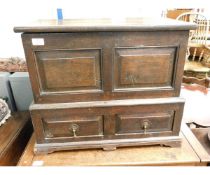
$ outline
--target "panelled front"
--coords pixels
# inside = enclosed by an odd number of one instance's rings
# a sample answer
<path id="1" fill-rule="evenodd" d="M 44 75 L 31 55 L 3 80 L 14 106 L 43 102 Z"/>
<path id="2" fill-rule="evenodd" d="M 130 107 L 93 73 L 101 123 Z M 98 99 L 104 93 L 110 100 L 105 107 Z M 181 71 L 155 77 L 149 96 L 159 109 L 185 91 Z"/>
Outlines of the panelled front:
<path id="1" fill-rule="evenodd" d="M 72 92 L 92 90 L 93 91 L 102 90 L 101 83 L 101 49 L 83 49 L 79 50 L 63 50 L 41 51 L 34 51 L 37 59 L 37 68 L 38 76 L 40 81 L 42 92 L 46 94 L 50 93 L 63 92 Z"/>
<path id="2" fill-rule="evenodd" d="M 102 136 L 103 134 L 103 121 L 101 116 L 93 116 L 90 118 L 89 118 L 82 116 L 76 116 L 70 117 L 72 118 L 59 116 L 55 119 L 56 118 L 43 118 L 43 120 L 42 120 L 45 132 L 45 137 L 48 138 L 52 138 L 71 137 L 73 138 L 87 137 Z"/>
<path id="3" fill-rule="evenodd" d="M 141 138 L 154 137 L 169 136 L 173 136 L 178 135 L 182 118 L 184 104 L 183 100 L 182 102 L 162 103 L 157 102 L 153 104 L 144 104 L 131 106 L 115 107 L 112 112 L 111 120 L 115 120 L 110 123 L 111 127 L 106 128 L 113 128 L 108 131 L 104 130 L 104 131 L 110 137 L 115 139 L 130 138 Z"/>
<path id="4" fill-rule="evenodd" d="M 178 135 L 182 116 L 184 102 L 180 100 L 172 102 L 168 102 L 168 100 L 161 102 L 152 103 L 148 105 L 147 103 L 136 102 L 132 103 L 125 100 L 118 103 L 113 101 L 109 102 L 105 105 L 100 105 L 92 107 L 91 106 L 81 107 L 77 106 L 71 107 L 71 104 L 66 104 L 65 108 L 60 106 L 63 104 L 57 104 L 57 109 L 46 109 L 47 107 L 40 109 L 36 109 L 36 105 L 32 105 L 31 113 L 37 139 L 37 143 L 44 143 L 70 142 L 84 141 L 99 140 L 131 138 L 143 138 L 148 137 L 169 136 Z"/>
<path id="5" fill-rule="evenodd" d="M 176 63 L 177 55 L 177 50 L 178 50 L 177 46 L 166 46 L 168 47 L 160 46 L 144 46 L 146 47 L 130 48 L 118 48 L 115 50 L 114 65 L 114 74 L 115 78 L 114 83 L 115 83 L 114 88 L 115 91 L 128 91 L 133 89 L 137 91 L 142 91 L 146 88 L 151 88 L 149 89 L 154 90 L 157 88 L 163 88 L 170 89 L 174 87 L 174 82 L 176 71 L 175 67 Z"/>
<path id="6" fill-rule="evenodd" d="M 34 125 L 38 143 L 59 142 L 68 141 L 79 141 L 84 140 L 99 139 L 103 137 L 103 117 L 102 115 L 98 115 L 90 114 L 88 115 L 80 114 L 80 112 L 72 114 L 71 113 L 70 111 L 66 109 L 67 110 L 52 110 L 48 111 L 44 110 L 44 111 L 41 110 L 37 112 L 31 111 L 32 119 Z"/>
<path id="7" fill-rule="evenodd" d="M 148 132 L 154 132 L 167 131 L 171 131 L 173 127 L 174 113 L 174 111 L 168 111 L 170 112 L 156 113 L 150 113 L 152 112 L 146 113 L 131 114 L 125 115 L 118 115 L 116 116 L 117 124 L 118 124 L 116 128 L 116 134 L 121 134 L 138 133 L 142 133 L 146 134 Z"/>
<path id="8" fill-rule="evenodd" d="M 186 48 L 188 31 L 165 31 L 145 32 L 111 32 L 53 33 L 23 34 L 22 37 L 33 89 L 35 102 L 38 103 L 54 103 L 67 102 L 120 99 L 137 98 L 170 97 L 179 95 L 183 67 Z"/>

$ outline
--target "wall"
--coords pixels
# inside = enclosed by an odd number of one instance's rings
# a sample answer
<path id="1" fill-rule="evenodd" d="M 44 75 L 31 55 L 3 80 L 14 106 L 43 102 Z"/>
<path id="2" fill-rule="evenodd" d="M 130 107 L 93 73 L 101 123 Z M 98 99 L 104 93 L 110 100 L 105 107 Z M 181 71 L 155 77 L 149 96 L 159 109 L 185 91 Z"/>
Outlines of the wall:
<path id="1" fill-rule="evenodd" d="M 18 56 L 24 58 L 24 53 L 22 48 L 20 34 L 13 33 L 13 28 L 14 26 L 28 23 L 37 19 L 45 19 L 56 18 L 56 8 L 62 8 L 64 18 L 92 18 L 109 17 L 115 18 L 129 16 L 161 16 L 162 11 L 169 7 L 207 7 L 207 5 L 203 5 L 202 0 L 197 1 L 191 0 L 189 5 L 189 0 L 176 1 L 170 0 L 143 0 L 145 1 L 137 0 L 65 0 L 18 0 L 16 1 L 12 0 L 8 0 L 3 3 L 0 3 L 0 58 L 7 58 L 13 56 Z M 203 2 L 208 2 L 207 0 L 205 1 Z"/>

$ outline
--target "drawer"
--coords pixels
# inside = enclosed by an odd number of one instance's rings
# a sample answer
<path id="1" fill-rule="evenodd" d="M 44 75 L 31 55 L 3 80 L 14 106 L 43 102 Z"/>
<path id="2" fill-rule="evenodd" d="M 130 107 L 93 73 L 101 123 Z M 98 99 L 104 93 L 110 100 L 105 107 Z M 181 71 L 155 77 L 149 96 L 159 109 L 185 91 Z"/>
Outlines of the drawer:
<path id="1" fill-rule="evenodd" d="M 102 136 L 103 134 L 103 126 L 102 117 L 100 116 L 86 117 L 78 116 L 74 116 L 70 118 L 66 117 L 53 118 L 43 118 L 43 122 L 44 130 L 46 138 L 52 138 L 67 137 L 71 137 L 76 138 L 85 137 Z"/>
<path id="2" fill-rule="evenodd" d="M 96 140 L 135 138 L 137 138 L 167 136 L 175 136 L 179 134 L 182 117 L 184 103 L 183 99 L 177 98 L 166 98 L 164 99 L 145 99 L 104 101 L 90 102 L 69 103 L 41 104 L 33 104 L 30 109 L 33 123 L 37 137 L 39 143 L 46 142 L 62 142 L 73 141 Z"/>
<path id="3" fill-rule="evenodd" d="M 88 115 L 84 116 L 78 113 L 79 114 L 71 114 L 66 110 L 62 110 L 56 111 L 50 110 L 52 111 L 45 111 L 39 112 L 35 115 L 34 116 L 32 111 L 32 120 L 35 126 L 38 128 L 36 133 L 38 142 L 41 140 L 42 143 L 44 139 L 47 142 L 62 142 L 63 140 L 68 141 L 66 140 L 70 141 L 74 140 L 75 141 L 84 140 L 88 138 L 93 139 L 99 138 L 103 136 L 103 116 L 94 116 Z"/>
<path id="4" fill-rule="evenodd" d="M 171 112 L 166 112 L 158 113 L 160 112 L 154 113 L 151 112 L 147 113 L 142 113 L 140 112 L 136 114 L 124 115 L 116 115 L 116 134 L 131 134 L 142 133 L 140 134 L 154 133 L 168 131 L 172 131 L 173 127 L 173 123 L 175 114 L 175 111 L 169 111 Z"/>
<path id="5" fill-rule="evenodd" d="M 130 101 L 126 107 L 126 105 L 122 107 L 117 106 L 112 109 L 112 114 L 111 118 L 114 120 L 110 134 L 112 134 L 114 138 L 120 139 L 125 137 L 130 138 L 142 138 L 153 137 L 172 136 L 179 135 L 180 127 L 182 119 L 184 104 L 184 100 L 180 98 L 169 98 L 165 99 L 143 99 L 139 101 L 135 100 Z M 135 103 L 135 101 L 138 102 L 139 103 Z"/>

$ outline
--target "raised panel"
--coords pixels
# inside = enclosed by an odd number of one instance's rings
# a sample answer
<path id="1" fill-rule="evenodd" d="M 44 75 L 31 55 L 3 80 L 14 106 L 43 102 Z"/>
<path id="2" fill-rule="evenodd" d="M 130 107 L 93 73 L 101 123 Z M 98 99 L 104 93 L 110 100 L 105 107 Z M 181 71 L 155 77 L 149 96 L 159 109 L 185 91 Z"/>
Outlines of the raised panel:
<path id="1" fill-rule="evenodd" d="M 42 119 L 43 124 L 44 128 L 45 137 L 48 138 L 53 138 L 68 137 L 68 138 L 72 137 L 76 139 L 78 138 L 85 137 L 102 136 L 103 134 L 103 123 L 102 116 L 93 116 L 89 117 L 81 116 L 67 116 L 59 115 L 61 116 L 50 117 L 46 117 Z M 73 127 L 75 127 L 76 125 L 75 131 L 73 131 Z"/>
<path id="2" fill-rule="evenodd" d="M 147 132 L 150 133 L 155 132 L 172 131 L 173 129 L 174 111 L 168 111 L 170 112 L 154 113 L 149 112 L 147 113 L 140 113 L 124 115 L 116 115 L 116 123 L 117 121 L 116 130 L 116 134 L 124 134 L 128 133 L 132 134 L 137 133 L 143 133 Z M 145 131 L 144 129 L 144 123 L 147 123 L 147 127 Z"/>
<path id="3" fill-rule="evenodd" d="M 115 48 L 114 67 L 114 90 L 127 90 L 131 89 L 140 90 L 146 88 L 148 89 L 153 88 L 173 88 L 174 84 L 175 72 L 176 56 L 177 48 L 172 46 L 173 47 L 156 47 L 151 46 L 151 47 L 127 48 Z"/>
<path id="4" fill-rule="evenodd" d="M 93 148 L 94 142 L 100 145 L 100 141 L 111 144 L 110 141 L 114 141 L 117 145 L 118 140 L 129 142 L 136 139 L 141 139 L 145 143 L 145 139 L 151 137 L 152 141 L 159 138 L 177 136 L 179 135 L 181 121 L 184 103 L 184 100 L 180 98 L 154 98 L 152 99 L 119 100 L 109 101 L 86 102 L 68 103 L 40 104 L 33 104 L 30 109 L 33 123 L 38 144 L 48 144 L 52 143 L 54 144 L 58 143 L 60 146 L 65 143 L 70 143 L 75 146 L 78 144 L 78 149 L 82 145 L 86 148 Z M 149 126 L 146 131 L 142 128 L 145 121 L 149 121 Z M 71 126 L 77 124 L 79 129 L 75 131 L 75 137 Z"/>
<path id="5" fill-rule="evenodd" d="M 179 96 L 180 90 L 181 78 L 183 73 L 184 55 L 186 50 L 185 39 L 186 32 L 177 31 L 159 32 L 149 32 L 111 32 L 57 33 L 47 33 L 23 34 L 23 40 L 26 53 L 31 82 L 34 94 L 34 99 L 36 103 L 60 103 L 84 101 L 112 100 L 144 98 L 153 98 L 172 97 Z M 31 46 L 31 38 L 44 38 L 44 46 Z M 171 38 L 171 40 L 166 39 Z"/>
<path id="6" fill-rule="evenodd" d="M 56 92 L 58 93 L 62 91 L 67 91 L 71 92 L 73 91 L 77 91 L 81 92 L 83 90 L 102 90 L 101 69 L 101 53 L 100 49 L 90 49 L 88 50 L 57 50 L 39 51 L 35 51 L 38 72 L 40 85 L 42 93 L 51 93 Z"/>

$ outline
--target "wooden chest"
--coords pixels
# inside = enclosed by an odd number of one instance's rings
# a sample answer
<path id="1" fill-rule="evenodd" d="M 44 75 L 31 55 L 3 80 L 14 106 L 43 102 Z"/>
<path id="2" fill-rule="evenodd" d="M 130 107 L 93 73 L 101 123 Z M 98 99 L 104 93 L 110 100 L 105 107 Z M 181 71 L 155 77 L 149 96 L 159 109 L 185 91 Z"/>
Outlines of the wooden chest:
<path id="1" fill-rule="evenodd" d="M 31 82 L 34 95 L 34 102 L 30 109 L 37 140 L 36 152 L 50 152 L 63 149 L 94 148 L 99 147 L 106 149 L 113 149 L 119 146 L 162 143 L 171 145 L 178 142 L 178 138 L 184 103 L 183 99 L 179 98 L 182 77 L 189 30 L 195 28 L 195 25 L 166 19 L 156 19 L 131 18 L 117 21 L 109 19 L 79 20 L 65 20 L 61 21 L 51 20 L 43 20 L 28 26 L 14 27 L 15 32 L 23 32 L 22 37 Z"/>

